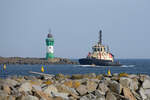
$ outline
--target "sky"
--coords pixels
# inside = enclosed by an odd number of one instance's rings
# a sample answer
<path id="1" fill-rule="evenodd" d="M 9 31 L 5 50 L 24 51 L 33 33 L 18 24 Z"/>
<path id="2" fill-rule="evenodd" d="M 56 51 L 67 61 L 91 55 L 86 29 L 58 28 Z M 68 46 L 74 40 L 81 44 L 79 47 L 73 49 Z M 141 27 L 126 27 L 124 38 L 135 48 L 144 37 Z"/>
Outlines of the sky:
<path id="1" fill-rule="evenodd" d="M 103 31 L 103 44 L 109 45 L 111 52 L 114 54 L 116 58 L 128 59 L 129 58 L 150 58 L 150 45 L 149 47 L 150 39 L 150 5 L 150 0 L 0 0 L 0 56 L 5 57 L 45 57 L 46 53 L 46 45 L 45 40 L 47 36 L 48 30 L 51 29 L 55 42 L 54 48 L 54 52 L 56 57 L 72 58 L 79 58 L 86 57 L 89 51 L 92 51 L 92 46 L 98 42 L 98 33 L 100 29 Z"/>

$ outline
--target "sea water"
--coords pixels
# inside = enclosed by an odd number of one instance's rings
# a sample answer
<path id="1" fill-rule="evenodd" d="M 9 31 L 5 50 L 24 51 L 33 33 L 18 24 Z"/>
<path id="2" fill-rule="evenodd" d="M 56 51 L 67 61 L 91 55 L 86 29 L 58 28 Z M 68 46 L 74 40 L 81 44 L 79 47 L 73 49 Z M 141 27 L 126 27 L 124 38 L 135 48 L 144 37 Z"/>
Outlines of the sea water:
<path id="1" fill-rule="evenodd" d="M 55 74 L 53 75 L 60 73 L 67 75 L 78 74 L 94 73 L 99 74 L 106 74 L 108 69 L 112 70 L 111 71 L 111 73 L 121 73 L 123 72 L 131 74 L 146 74 L 150 75 L 150 59 L 119 59 L 120 63 L 123 64 L 123 65 L 119 67 L 117 66 L 100 66 L 82 65 L 43 65 L 45 70 L 44 73 L 49 74 Z M 0 77 L 15 76 L 13 75 L 20 76 L 36 75 L 34 74 L 29 73 L 30 71 L 37 72 L 41 72 L 41 69 L 42 65 L 7 65 L 6 70 L 3 70 L 3 65 L 0 65 Z"/>

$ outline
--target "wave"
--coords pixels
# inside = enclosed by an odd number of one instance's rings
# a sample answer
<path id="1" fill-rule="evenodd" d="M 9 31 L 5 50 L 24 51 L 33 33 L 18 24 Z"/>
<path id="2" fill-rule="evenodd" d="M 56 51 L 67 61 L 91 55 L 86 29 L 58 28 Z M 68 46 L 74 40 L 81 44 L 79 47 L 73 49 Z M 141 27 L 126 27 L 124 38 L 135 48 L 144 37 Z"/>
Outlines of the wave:
<path id="1" fill-rule="evenodd" d="M 137 65 L 123 65 L 120 67 L 135 67 Z"/>

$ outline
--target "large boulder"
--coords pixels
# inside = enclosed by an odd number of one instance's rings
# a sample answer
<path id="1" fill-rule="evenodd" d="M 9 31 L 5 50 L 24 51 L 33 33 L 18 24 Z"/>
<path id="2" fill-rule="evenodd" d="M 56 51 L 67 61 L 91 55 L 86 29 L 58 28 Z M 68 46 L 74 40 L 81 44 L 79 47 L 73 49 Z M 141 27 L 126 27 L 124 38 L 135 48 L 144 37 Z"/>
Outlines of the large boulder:
<path id="1" fill-rule="evenodd" d="M 74 81 L 70 80 L 66 81 L 63 83 L 65 86 L 72 88 L 76 88 L 79 87 L 81 83 L 79 81 L 75 81 L 74 79 Z"/>
<path id="2" fill-rule="evenodd" d="M 99 83 L 98 88 L 99 91 L 100 89 L 101 94 L 105 95 L 105 94 L 109 89 L 105 83 Z"/>
<path id="3" fill-rule="evenodd" d="M 145 79 L 150 79 L 150 76 L 141 74 L 139 76 L 139 80 L 142 82 L 144 82 Z"/>
<path id="4" fill-rule="evenodd" d="M 10 87 L 6 84 L 4 84 L 3 87 L 2 87 L 4 92 L 8 94 L 12 93 L 11 92 L 11 91 Z"/>
<path id="5" fill-rule="evenodd" d="M 35 90 L 33 90 L 34 94 L 34 96 L 35 96 L 42 100 L 52 100 L 51 96 L 50 96 L 47 94 L 41 91 Z"/>
<path id="6" fill-rule="evenodd" d="M 106 95 L 106 100 L 116 100 L 118 99 L 114 96 L 112 92 L 108 92 Z"/>
<path id="7" fill-rule="evenodd" d="M 145 100 L 150 99 L 150 89 L 144 89 L 141 87 L 139 91 L 140 94 L 143 100 Z"/>
<path id="8" fill-rule="evenodd" d="M 150 100 L 150 89 L 146 89 L 145 88 L 144 93 L 147 97 L 149 100 Z"/>
<path id="9" fill-rule="evenodd" d="M 133 95 L 129 88 L 123 88 L 123 92 L 125 97 L 130 100 L 136 100 L 136 99 Z"/>
<path id="10" fill-rule="evenodd" d="M 83 96 L 78 100 L 90 100 L 87 96 Z"/>
<path id="11" fill-rule="evenodd" d="M 22 84 L 19 89 L 19 92 L 23 92 L 21 91 L 27 92 L 32 90 L 32 84 L 31 86 L 30 82 L 26 82 Z"/>
<path id="12" fill-rule="evenodd" d="M 55 92 L 50 93 L 52 94 L 52 97 L 60 97 L 64 99 L 69 99 L 68 95 L 70 94 L 66 93 L 63 93 Z"/>
<path id="13" fill-rule="evenodd" d="M 3 91 L 0 90 L 0 100 L 15 100 L 15 97 L 10 95 L 9 95 Z"/>
<path id="14" fill-rule="evenodd" d="M 106 96 L 101 96 L 103 97 L 99 97 L 95 100 L 106 100 L 105 97 Z"/>
<path id="15" fill-rule="evenodd" d="M 116 81 L 113 81 L 109 83 L 109 86 L 112 91 L 118 93 L 119 95 L 122 91 L 122 85 L 120 84 Z"/>
<path id="16" fill-rule="evenodd" d="M 136 78 L 132 79 L 125 77 L 121 77 L 119 83 L 120 81 L 120 83 L 123 87 L 132 89 L 133 90 L 137 90 L 138 88 L 138 84 L 139 84 L 137 79 Z"/>
<path id="17" fill-rule="evenodd" d="M 94 93 L 95 96 L 97 97 L 101 97 L 105 96 L 105 94 L 99 90 L 95 90 Z"/>
<path id="18" fill-rule="evenodd" d="M 39 100 L 37 97 L 30 95 L 26 96 L 25 96 L 20 100 Z"/>
<path id="19" fill-rule="evenodd" d="M 132 81 L 130 78 L 125 77 L 121 77 L 119 83 L 120 81 L 120 84 L 124 87 L 129 88 L 130 84 Z"/>
<path id="20" fill-rule="evenodd" d="M 42 88 L 38 85 L 32 85 L 32 89 L 40 91 L 42 91 Z"/>
<path id="21" fill-rule="evenodd" d="M 71 88 L 64 85 L 58 85 L 57 87 L 56 85 L 58 92 L 63 93 L 67 93 L 71 96 L 77 99 L 78 98 L 79 98 L 78 94 L 74 88 Z"/>
<path id="22" fill-rule="evenodd" d="M 85 85 L 81 85 L 76 89 L 79 94 L 79 95 L 83 95 L 87 93 L 88 91 Z"/>
<path id="23" fill-rule="evenodd" d="M 10 86 L 15 86 L 19 83 L 18 82 L 12 79 L 9 79 L 9 78 L 5 80 L 5 84 L 8 84 Z"/>
<path id="24" fill-rule="evenodd" d="M 90 93 L 91 94 L 88 94 L 84 96 L 81 97 L 80 100 L 96 100 L 96 96 L 94 96 L 94 95 Z"/>
<path id="25" fill-rule="evenodd" d="M 32 90 L 32 85 L 28 82 L 26 82 L 22 84 L 19 89 L 19 92 L 23 92 L 21 91 L 27 92 Z"/>
<path id="26" fill-rule="evenodd" d="M 143 83 L 142 86 L 144 89 L 150 89 L 150 79 L 148 78 L 146 78 Z"/>
<path id="27" fill-rule="evenodd" d="M 99 84 L 97 84 L 93 81 L 89 81 L 85 82 L 85 83 L 88 93 L 95 91 L 98 85 Z"/>
<path id="28" fill-rule="evenodd" d="M 43 92 L 51 96 L 51 93 L 54 92 L 58 92 L 57 88 L 53 85 L 51 85 L 43 89 Z"/>

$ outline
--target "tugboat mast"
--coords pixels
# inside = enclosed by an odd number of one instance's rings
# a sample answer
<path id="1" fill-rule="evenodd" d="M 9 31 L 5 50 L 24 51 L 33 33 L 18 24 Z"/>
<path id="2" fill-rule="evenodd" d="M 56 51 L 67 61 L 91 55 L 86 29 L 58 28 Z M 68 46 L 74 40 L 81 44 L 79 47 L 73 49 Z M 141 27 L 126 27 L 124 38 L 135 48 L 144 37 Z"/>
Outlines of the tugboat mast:
<path id="1" fill-rule="evenodd" d="M 99 43 L 101 46 L 102 42 L 102 30 L 100 30 L 99 33 Z"/>

